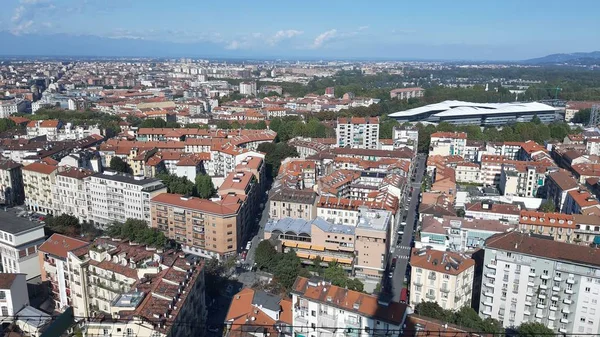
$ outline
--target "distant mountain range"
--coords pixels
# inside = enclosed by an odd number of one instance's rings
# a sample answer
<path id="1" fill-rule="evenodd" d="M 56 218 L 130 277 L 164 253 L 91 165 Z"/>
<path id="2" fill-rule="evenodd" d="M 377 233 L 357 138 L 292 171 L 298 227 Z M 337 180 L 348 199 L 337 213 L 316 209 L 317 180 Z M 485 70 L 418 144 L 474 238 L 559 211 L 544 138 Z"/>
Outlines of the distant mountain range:
<path id="1" fill-rule="evenodd" d="M 541 65 L 546 64 L 558 64 L 589 65 L 596 64 L 600 65 L 600 51 L 595 51 L 591 52 L 565 53 L 547 55 L 543 57 L 530 59 L 523 61 L 523 63 L 530 64 L 537 64 Z"/>

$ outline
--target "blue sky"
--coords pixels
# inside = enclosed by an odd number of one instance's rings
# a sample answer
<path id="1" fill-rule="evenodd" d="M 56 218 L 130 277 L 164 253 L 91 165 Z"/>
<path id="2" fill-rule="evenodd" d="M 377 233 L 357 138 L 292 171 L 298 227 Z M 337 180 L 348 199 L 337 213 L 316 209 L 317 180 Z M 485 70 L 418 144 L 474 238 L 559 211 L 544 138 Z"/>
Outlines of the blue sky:
<path id="1" fill-rule="evenodd" d="M 300 1 L 232 0 L 226 1 L 186 0 L 2 0 L 3 9 L 0 13 L 0 30 L 16 36 L 65 34 L 71 37 L 87 38 L 95 36 L 107 39 L 131 39 L 186 44 L 190 54 L 202 54 L 203 50 L 210 50 L 211 54 L 246 55 L 273 57 L 379 57 L 383 58 L 470 59 L 510 60 L 541 56 L 552 53 L 600 50 L 600 22 L 596 16 L 600 8 L 600 0 L 577 0 L 570 2 L 550 0 L 482 0 L 362 1 L 310 0 Z"/>

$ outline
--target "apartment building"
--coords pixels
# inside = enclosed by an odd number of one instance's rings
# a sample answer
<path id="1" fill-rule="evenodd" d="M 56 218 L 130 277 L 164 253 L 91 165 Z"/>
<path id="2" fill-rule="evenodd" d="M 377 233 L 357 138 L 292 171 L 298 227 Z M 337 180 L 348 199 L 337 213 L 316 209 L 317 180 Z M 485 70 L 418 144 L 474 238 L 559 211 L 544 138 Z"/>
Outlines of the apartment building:
<path id="1" fill-rule="evenodd" d="M 29 210 L 45 214 L 53 214 L 54 208 L 54 202 L 52 192 L 52 186 L 54 186 L 56 181 L 56 175 L 59 170 L 58 166 L 37 162 L 35 162 L 23 167 L 22 171 L 25 196 L 25 204 Z"/>
<path id="2" fill-rule="evenodd" d="M 334 224 L 319 217 L 310 220 L 287 218 L 276 220 L 270 219 L 265 226 L 264 235 L 265 240 L 273 238 L 281 241 L 284 251 L 293 250 L 301 259 L 303 263 L 310 264 L 316 256 L 320 256 L 325 262 L 336 261 L 358 278 L 367 282 L 378 282 L 384 274 L 391 237 L 391 212 L 382 210 L 373 210 L 361 206 L 358 219 L 356 225 Z"/>
<path id="3" fill-rule="evenodd" d="M 577 190 L 578 186 L 577 181 L 569 174 L 565 171 L 561 170 L 560 171 L 550 172 L 546 181 L 546 199 L 552 200 L 555 206 L 557 211 L 565 213 L 565 205 L 567 194 L 571 191 Z"/>
<path id="4" fill-rule="evenodd" d="M 21 273 L 0 273 L 0 324 L 8 323 L 11 324 L 18 312 L 29 304 L 29 298 L 27 288 L 26 275 Z"/>
<path id="5" fill-rule="evenodd" d="M 474 219 L 495 220 L 510 224 L 518 224 L 519 222 L 521 209 L 518 205 L 493 203 L 488 201 L 484 201 L 465 204 L 465 217 Z"/>
<path id="6" fill-rule="evenodd" d="M 241 95 L 254 96 L 258 95 L 257 94 L 257 89 L 256 82 L 241 82 L 239 85 L 239 90 Z"/>
<path id="7" fill-rule="evenodd" d="M 573 215 L 575 226 L 573 242 L 578 244 L 589 245 L 596 245 L 596 246 L 600 244 L 600 218 L 596 215 L 575 214 Z"/>
<path id="8" fill-rule="evenodd" d="M 368 149 L 377 149 L 379 137 L 379 117 L 373 117 L 361 118 L 359 117 L 354 117 L 350 118 L 338 118 L 336 130 L 337 146 L 344 147 Z"/>
<path id="9" fill-rule="evenodd" d="M 582 188 L 577 189 L 569 191 L 565 200 L 564 212 L 568 214 L 600 214 L 600 204 L 598 200 L 590 192 Z"/>
<path id="10" fill-rule="evenodd" d="M 38 256 L 39 269 L 41 270 L 41 278 L 42 282 L 47 282 L 49 288 L 49 292 L 54 303 L 54 309 L 58 311 L 63 311 L 69 306 L 73 305 L 73 297 L 72 289 L 76 281 L 71 278 L 71 266 L 67 261 L 67 255 L 68 251 L 77 249 L 88 246 L 89 242 L 73 238 L 59 234 L 54 234 L 39 247 Z"/>
<path id="11" fill-rule="evenodd" d="M 455 175 L 457 183 L 480 184 L 481 183 L 480 172 L 480 165 L 475 163 L 469 162 L 463 162 L 461 163 L 457 163 L 455 169 Z"/>
<path id="12" fill-rule="evenodd" d="M 573 173 L 575 178 L 577 179 L 579 183 L 583 184 L 588 178 L 595 177 L 597 178 L 600 177 L 600 164 L 592 163 L 579 163 L 571 165 L 571 169 Z"/>
<path id="13" fill-rule="evenodd" d="M 150 224 L 150 200 L 154 197 L 162 193 L 166 193 L 167 189 L 165 185 L 159 180 L 154 178 L 148 178 L 109 171 L 87 177 L 86 188 L 88 191 L 88 205 L 90 205 L 88 219 L 97 226 L 103 227 L 115 221 L 124 222 L 130 218 L 143 220 Z"/>
<path id="14" fill-rule="evenodd" d="M 312 190 L 302 190 L 286 188 L 282 186 L 271 189 L 269 196 L 269 216 L 273 219 L 280 219 L 288 217 L 295 218 L 299 218 L 307 220 L 312 220 L 317 216 L 316 201 L 318 194 Z"/>
<path id="15" fill-rule="evenodd" d="M 413 307 L 422 302 L 437 302 L 443 309 L 450 310 L 457 310 L 464 306 L 470 306 L 471 304 L 475 264 L 474 260 L 458 253 L 440 251 L 426 248 L 422 249 L 413 248 L 410 257 L 411 274 L 410 295 L 410 304 Z"/>
<path id="16" fill-rule="evenodd" d="M 102 131 L 98 125 L 83 126 L 75 125 L 69 122 L 65 124 L 58 120 L 39 120 L 28 122 L 26 129 L 28 139 L 44 136 L 50 141 L 56 141 L 79 140 L 94 135 L 101 135 Z"/>
<path id="17" fill-rule="evenodd" d="M 486 239 L 495 234 L 513 230 L 517 227 L 516 226 L 503 223 L 498 220 L 489 220 L 444 216 L 442 219 L 431 216 L 423 216 L 419 239 L 415 243 L 415 247 L 430 247 L 439 251 L 470 252 L 482 248 Z"/>
<path id="18" fill-rule="evenodd" d="M 231 337 L 249 335 L 256 333 L 273 334 L 282 337 L 292 337 L 292 301 L 287 298 L 281 298 L 275 295 L 267 293 L 261 290 L 256 290 L 249 288 L 244 288 L 234 295 L 224 322 L 226 327 L 225 337 Z"/>
<path id="19" fill-rule="evenodd" d="M 525 322 L 539 322 L 558 333 L 567 334 L 600 334 L 600 322 L 597 310 L 600 299 L 600 250 L 593 248 L 549 240 L 514 231 L 509 233 L 497 234 L 486 241 L 479 313 L 481 317 L 498 319 L 506 327 L 517 326 Z"/>
<path id="20" fill-rule="evenodd" d="M 22 170 L 22 165 L 11 160 L 0 160 L 0 202 L 10 206 L 23 204 L 25 199 Z"/>
<path id="21" fill-rule="evenodd" d="M 355 225 L 358 223 L 360 215 L 360 208 L 365 207 L 372 209 L 388 210 L 391 214 L 391 223 L 395 225 L 397 220 L 396 216 L 399 206 L 399 199 L 386 193 L 384 198 L 374 200 L 341 198 L 326 196 L 319 197 L 316 204 L 317 208 L 316 215 L 332 223 L 338 224 Z"/>
<path id="22" fill-rule="evenodd" d="M 184 196 L 176 194 L 162 193 L 152 198 L 151 203 L 151 226 L 164 232 L 166 236 L 181 244 L 184 252 L 206 257 L 222 259 L 235 254 L 242 245 L 242 219 L 239 215 L 242 204 L 238 198 L 236 202 L 231 202 L 223 200 L 215 202 L 210 200 Z"/>
<path id="23" fill-rule="evenodd" d="M 510 163 L 504 163 L 501 170 L 499 186 L 500 192 L 504 195 L 509 196 L 536 197 L 538 194 L 538 190 L 544 186 L 547 172 L 547 168 L 542 166 L 528 165 L 524 162 L 515 161 Z"/>
<path id="24" fill-rule="evenodd" d="M 533 211 L 522 210 L 520 214 L 519 229 L 523 232 L 551 237 L 553 240 L 561 242 L 573 243 L 575 237 L 574 233 L 576 226 L 573 215 L 558 213 L 548 213 Z"/>
<path id="25" fill-rule="evenodd" d="M 45 136 L 47 140 L 58 140 L 59 129 L 61 128 L 63 123 L 58 120 L 32 120 L 27 124 L 26 129 L 28 138 L 33 138 L 38 137 Z"/>
<path id="26" fill-rule="evenodd" d="M 406 147 L 416 152 L 418 145 L 418 129 L 410 127 L 394 127 L 393 132 L 393 148 L 397 148 Z"/>
<path id="27" fill-rule="evenodd" d="M 430 155 L 440 155 L 445 156 L 456 155 L 464 157 L 465 153 L 465 149 L 467 141 L 467 134 L 463 132 L 436 132 L 431 134 L 430 149 Z"/>
<path id="28" fill-rule="evenodd" d="M 485 150 L 482 154 L 488 155 L 492 155 L 501 156 L 509 160 L 518 160 L 521 149 L 522 143 L 520 142 L 486 142 Z"/>
<path id="29" fill-rule="evenodd" d="M 343 331 L 345 336 L 358 337 L 364 334 L 375 336 L 384 336 L 397 333 L 402 330 L 407 316 L 407 305 L 382 299 L 374 296 L 335 286 L 321 278 L 315 277 L 308 278 L 298 277 L 291 290 L 293 307 L 292 308 L 292 315 L 294 334 L 309 337 L 317 337 L 323 334 L 334 336 L 336 331 Z"/>
<path id="30" fill-rule="evenodd" d="M 54 214 L 58 215 L 65 214 L 71 215 L 79 219 L 81 222 L 89 220 L 88 191 L 86 191 L 86 182 L 88 177 L 92 176 L 95 172 L 79 168 L 67 167 L 62 171 L 58 172 L 56 176 L 56 182 L 52 187 L 52 191 L 54 203 Z"/>
<path id="31" fill-rule="evenodd" d="M 44 229 L 44 224 L 33 222 L 6 212 L 0 212 L 0 260 L 1 272 L 8 273 L 21 273 L 26 275 L 27 281 L 40 275 L 40 269 L 36 258 L 39 246 L 43 243 L 45 238 Z"/>
<path id="32" fill-rule="evenodd" d="M 390 98 L 393 99 L 406 100 L 410 98 L 418 98 L 423 97 L 425 90 L 425 89 L 418 87 L 411 87 L 409 88 L 402 88 L 394 89 L 390 91 Z"/>
<path id="33" fill-rule="evenodd" d="M 188 256 L 178 251 L 170 250 L 165 251 L 131 242 L 103 237 L 95 240 L 89 245 L 74 249 L 66 247 L 68 262 L 67 284 L 70 285 L 69 300 L 72 304 L 76 317 L 101 317 L 80 322 L 84 336 L 113 335 L 155 337 L 178 336 L 197 336 L 202 334 L 206 318 L 206 312 L 204 294 L 204 268 L 200 259 Z M 183 322 L 197 322 L 197 325 L 184 324 Z"/>

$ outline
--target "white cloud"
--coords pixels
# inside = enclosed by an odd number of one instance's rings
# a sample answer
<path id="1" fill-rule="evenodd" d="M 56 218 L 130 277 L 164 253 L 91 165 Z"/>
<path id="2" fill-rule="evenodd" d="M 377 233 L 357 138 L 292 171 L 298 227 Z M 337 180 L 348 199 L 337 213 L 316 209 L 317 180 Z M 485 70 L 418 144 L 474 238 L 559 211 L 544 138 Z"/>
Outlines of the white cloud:
<path id="1" fill-rule="evenodd" d="M 363 26 L 358 27 L 358 31 L 363 31 L 369 29 L 369 26 L 367 25 Z"/>
<path id="2" fill-rule="evenodd" d="M 318 35 L 313 42 L 312 47 L 314 49 L 322 47 L 324 43 L 335 38 L 338 34 L 336 29 L 332 29 L 330 30 L 325 32 Z"/>
<path id="3" fill-rule="evenodd" d="M 17 22 L 21 20 L 23 17 L 26 11 L 26 10 L 25 6 L 17 6 L 14 11 L 14 13 L 11 19 L 13 22 Z"/>
<path id="4" fill-rule="evenodd" d="M 28 20 L 26 21 L 20 22 L 20 23 L 16 25 L 11 29 L 11 33 L 15 35 L 18 35 L 30 33 L 34 32 L 33 20 Z"/>
<path id="5" fill-rule="evenodd" d="M 303 31 L 295 30 L 278 30 L 272 37 L 267 40 L 267 43 L 272 46 L 275 45 L 281 41 L 285 40 L 290 39 L 303 34 L 304 33 Z"/>
<path id="6" fill-rule="evenodd" d="M 232 50 L 237 50 L 241 48 L 243 44 L 236 40 L 234 40 L 230 42 L 225 46 L 225 49 Z"/>

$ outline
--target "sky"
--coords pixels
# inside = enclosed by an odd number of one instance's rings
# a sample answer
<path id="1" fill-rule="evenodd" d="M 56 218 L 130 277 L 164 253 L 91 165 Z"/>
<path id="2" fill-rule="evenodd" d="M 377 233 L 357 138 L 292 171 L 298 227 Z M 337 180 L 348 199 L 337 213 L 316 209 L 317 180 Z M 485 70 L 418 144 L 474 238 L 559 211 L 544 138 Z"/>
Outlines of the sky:
<path id="1" fill-rule="evenodd" d="M 37 53 L 74 53 L 96 52 L 134 55 L 135 51 L 123 47 L 129 43 L 141 53 L 179 53 L 191 56 L 216 56 L 305 58 L 457 59 L 472 60 L 518 60 L 558 53 L 582 52 L 600 50 L 600 20 L 596 19 L 600 8 L 599 0 L 576 0 L 569 2 L 553 0 L 473 0 L 369 1 L 305 0 L 301 1 L 239 0 L 218 1 L 193 0 L 0 0 L 0 40 L 11 44 L 1 44 L 0 54 Z M 152 46 L 160 45 L 163 51 Z M 138 55 L 143 56 L 168 56 L 164 55 Z"/>

